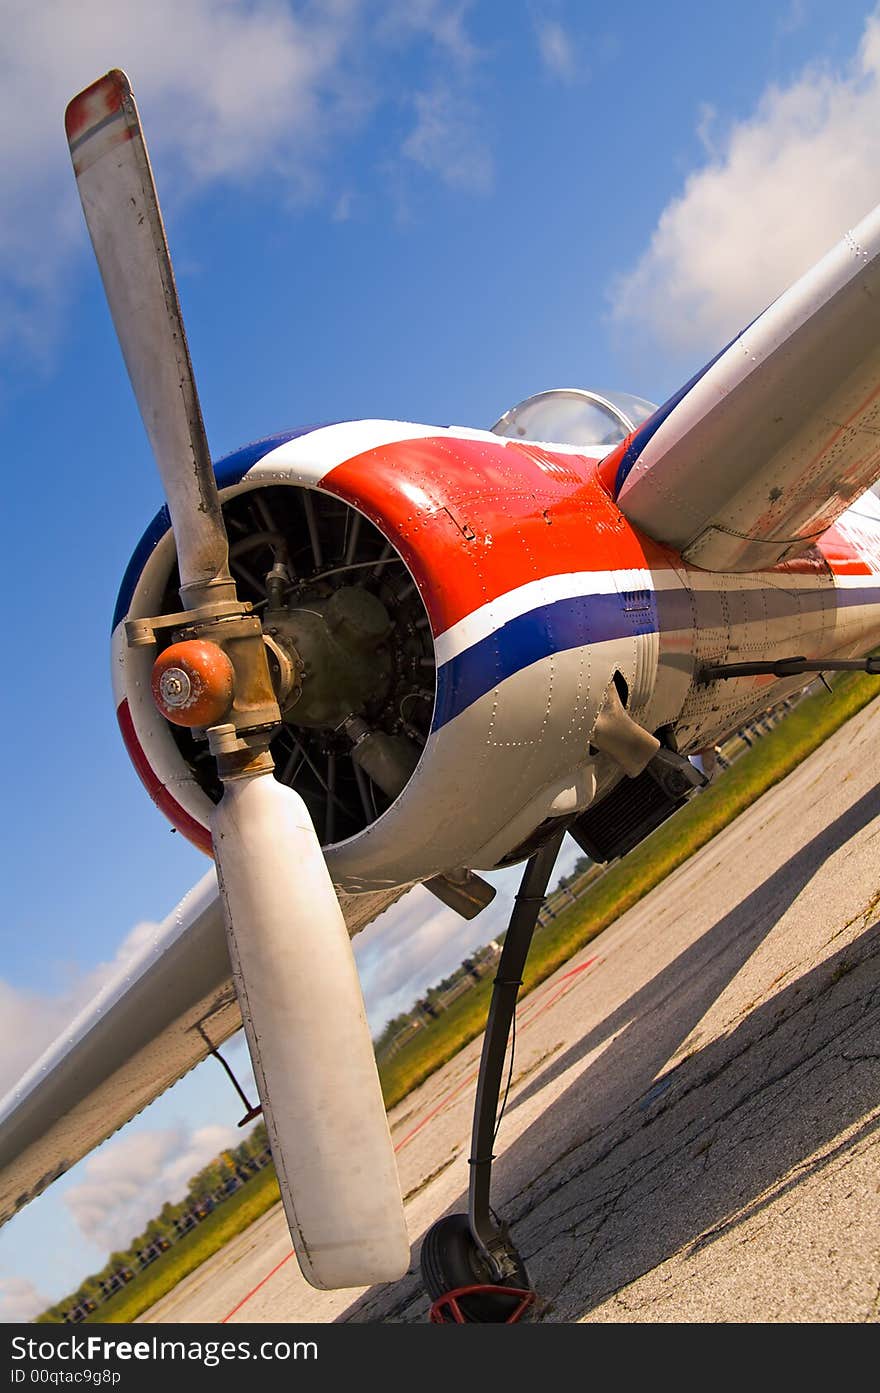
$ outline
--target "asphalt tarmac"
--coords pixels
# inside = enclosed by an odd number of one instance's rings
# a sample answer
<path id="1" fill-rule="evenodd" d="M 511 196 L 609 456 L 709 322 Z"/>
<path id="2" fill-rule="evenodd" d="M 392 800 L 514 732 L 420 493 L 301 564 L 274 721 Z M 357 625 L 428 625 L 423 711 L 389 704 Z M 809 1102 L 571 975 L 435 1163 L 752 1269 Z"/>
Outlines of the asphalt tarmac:
<path id="1" fill-rule="evenodd" d="M 497 1143 L 492 1204 L 510 1223 L 539 1299 L 532 1319 L 545 1322 L 860 1322 L 880 1319 L 880 765 L 880 700 L 864 710 L 684 866 L 522 1002 L 519 1012 L 514 1084 Z M 300 1276 L 280 1206 L 266 1214 L 141 1318 L 146 1321 L 253 1323 L 275 1321 L 426 1322 L 429 1306 L 417 1272 L 422 1233 L 443 1213 L 465 1208 L 471 1112 L 480 1041 L 475 1041 L 390 1114 L 414 1255 L 409 1273 L 398 1283 L 363 1291 L 315 1292 Z"/>

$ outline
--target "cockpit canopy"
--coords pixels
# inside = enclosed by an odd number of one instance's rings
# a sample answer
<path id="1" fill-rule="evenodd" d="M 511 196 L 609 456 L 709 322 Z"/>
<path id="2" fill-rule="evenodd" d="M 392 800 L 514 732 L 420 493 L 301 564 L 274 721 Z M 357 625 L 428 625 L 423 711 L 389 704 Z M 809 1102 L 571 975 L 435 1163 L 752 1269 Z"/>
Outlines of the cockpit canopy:
<path id="1" fill-rule="evenodd" d="M 613 446 L 623 440 L 640 424 L 655 412 L 657 407 L 648 401 L 624 392 L 600 393 L 579 389 L 554 389 L 533 395 L 508 410 L 491 428 L 494 433 L 506 437 L 579 446 Z"/>

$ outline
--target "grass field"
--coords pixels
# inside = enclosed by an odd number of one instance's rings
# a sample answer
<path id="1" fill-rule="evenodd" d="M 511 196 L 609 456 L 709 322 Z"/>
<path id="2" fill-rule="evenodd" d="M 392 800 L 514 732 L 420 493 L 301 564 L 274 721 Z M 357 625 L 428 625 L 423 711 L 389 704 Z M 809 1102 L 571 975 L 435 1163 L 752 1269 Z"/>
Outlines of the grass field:
<path id="1" fill-rule="evenodd" d="M 877 678 L 847 673 L 834 684 L 833 695 L 823 691 L 802 701 L 785 719 L 712 784 L 585 892 L 578 902 L 537 932 L 526 970 L 523 994 L 527 993 L 676 869 L 769 788 L 781 780 L 838 728 L 878 694 Z M 278 1183 L 270 1166 L 90 1318 L 94 1322 L 125 1322 L 134 1320 L 279 1199 Z M 385 1100 L 389 1108 L 483 1031 L 492 983 L 488 980 L 461 997 L 380 1069 Z"/>

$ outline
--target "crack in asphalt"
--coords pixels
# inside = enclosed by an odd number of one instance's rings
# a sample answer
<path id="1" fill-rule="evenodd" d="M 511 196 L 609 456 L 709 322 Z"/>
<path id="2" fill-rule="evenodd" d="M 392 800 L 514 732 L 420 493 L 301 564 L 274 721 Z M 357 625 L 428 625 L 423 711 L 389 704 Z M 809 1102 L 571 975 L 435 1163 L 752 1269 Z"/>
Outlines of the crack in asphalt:
<path id="1" fill-rule="evenodd" d="M 629 1246 L 630 1239 L 619 1223 L 630 1211 L 637 1213 L 668 1192 L 668 1175 L 701 1159 L 700 1174 L 722 1165 L 731 1151 L 747 1155 L 766 1140 L 762 1119 L 778 1120 L 780 1098 L 810 1091 L 810 1083 L 829 1065 L 845 1065 L 847 1076 L 880 1058 L 880 1051 L 858 1047 L 863 1037 L 877 1026 L 874 1009 L 865 1012 L 864 980 L 878 956 L 878 945 L 870 943 L 857 961 L 820 964 L 821 976 L 806 996 L 797 984 L 773 1019 L 737 1042 L 735 1030 L 715 1043 L 730 1046 L 719 1062 L 689 1078 L 683 1070 L 697 1070 L 700 1052 L 685 1059 L 673 1072 L 679 1075 L 645 1115 L 633 1099 L 604 1126 L 568 1146 L 510 1197 L 520 1211 L 513 1222 L 539 1228 L 523 1251 L 530 1262 L 553 1249 L 556 1297 L 587 1264 L 598 1266 Z M 671 1251 L 689 1256 L 795 1189 L 808 1176 L 829 1165 L 840 1171 L 877 1141 L 849 1136 L 835 1146 L 827 1146 L 786 1170 L 774 1184 L 764 1188 L 747 1203 L 730 1207 L 727 1217 Z M 573 1180 L 594 1172 L 600 1187 L 559 1205 Z M 713 1089 L 718 1102 L 733 1092 L 725 1106 L 715 1106 L 709 1115 L 699 1107 L 706 1089 Z M 575 1266 L 560 1262 L 563 1241 L 579 1238 Z M 647 1148 L 635 1145 L 658 1127 L 664 1130 L 659 1145 Z M 831 1080 L 819 1102 L 820 1111 L 840 1086 L 839 1076 Z M 588 1294 L 591 1306 L 615 1291 L 614 1283 Z M 754 1065 L 769 1055 L 770 1070 L 764 1065 L 756 1088 Z M 606 1139 L 594 1155 L 588 1154 L 603 1135 Z M 869 1119 L 862 1131 L 875 1131 L 876 1123 Z M 877 991 L 866 994 L 872 1008 Z M 867 923 L 873 905 L 860 916 Z"/>

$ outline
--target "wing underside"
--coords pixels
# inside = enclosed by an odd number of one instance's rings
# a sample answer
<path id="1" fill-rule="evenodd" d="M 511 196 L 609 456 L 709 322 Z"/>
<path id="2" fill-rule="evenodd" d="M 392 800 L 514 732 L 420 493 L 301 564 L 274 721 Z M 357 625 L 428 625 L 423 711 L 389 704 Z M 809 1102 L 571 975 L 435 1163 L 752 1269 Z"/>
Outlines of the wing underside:
<path id="1" fill-rule="evenodd" d="M 136 962 L 128 964 L 53 1044 L 0 1105 L 0 1224 L 5 1222 L 80 1159 L 122 1126 L 238 1030 L 242 1024 L 232 980 L 224 923 L 212 868 L 158 928 L 155 938 Z M 405 893 L 409 886 L 357 895 L 339 895 L 349 934 L 356 934 Z"/>
<path id="2" fill-rule="evenodd" d="M 764 568 L 806 550 L 880 475 L 880 209 L 874 210 L 825 257 L 766 310 L 681 391 L 655 413 L 601 467 L 625 516 L 649 536 L 678 550 L 691 563 L 706 570 L 742 572 Z"/>

